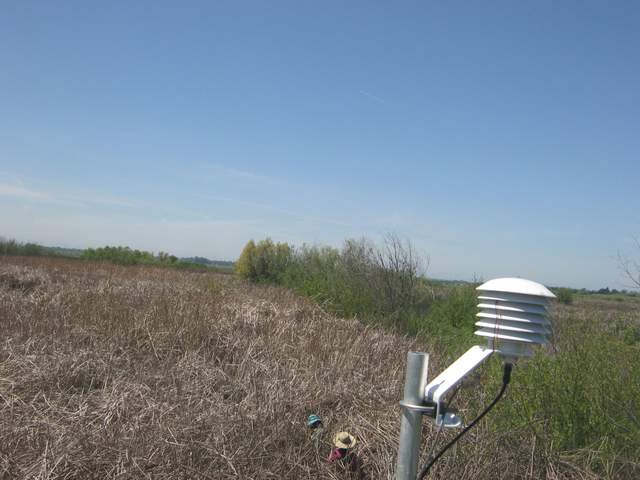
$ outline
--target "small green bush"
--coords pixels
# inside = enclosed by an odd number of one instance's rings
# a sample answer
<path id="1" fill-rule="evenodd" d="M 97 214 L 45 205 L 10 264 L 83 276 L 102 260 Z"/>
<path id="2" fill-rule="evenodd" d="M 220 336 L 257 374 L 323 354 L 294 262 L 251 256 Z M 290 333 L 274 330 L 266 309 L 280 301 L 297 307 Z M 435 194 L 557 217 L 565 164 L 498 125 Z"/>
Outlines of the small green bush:
<path id="1" fill-rule="evenodd" d="M 572 304 L 574 299 L 573 296 L 573 292 L 571 289 L 567 288 L 559 288 L 554 291 L 558 301 L 563 304 L 568 305 Z"/>
<path id="2" fill-rule="evenodd" d="M 252 239 L 246 244 L 235 266 L 236 273 L 242 278 L 254 282 L 281 283 L 291 261 L 292 249 L 287 243 L 275 243 L 268 238 L 255 243 Z"/>
<path id="3" fill-rule="evenodd" d="M 640 324 L 629 324 L 623 329 L 622 334 L 622 340 L 628 345 L 640 345 Z"/>

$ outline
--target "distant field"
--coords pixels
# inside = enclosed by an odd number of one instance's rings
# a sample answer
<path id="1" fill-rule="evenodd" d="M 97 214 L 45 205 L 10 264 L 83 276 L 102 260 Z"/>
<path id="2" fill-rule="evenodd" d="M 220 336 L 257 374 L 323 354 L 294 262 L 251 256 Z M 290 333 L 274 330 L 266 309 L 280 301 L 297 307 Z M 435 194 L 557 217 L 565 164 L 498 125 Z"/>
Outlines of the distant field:
<path id="1" fill-rule="evenodd" d="M 86 478 L 223 479 L 228 478 L 279 479 L 353 478 L 392 479 L 393 475 L 406 351 L 414 349 L 431 352 L 430 372 L 439 372 L 451 359 L 435 338 L 420 341 L 352 320 L 334 319 L 311 302 L 280 288 L 246 285 L 227 275 L 149 267 L 128 267 L 50 258 L 0 257 L 0 478 Z M 588 470 L 584 452 L 560 452 L 526 425 L 517 431 L 507 431 L 485 421 L 440 462 L 431 478 L 481 479 L 542 478 L 639 478 L 632 458 L 606 475 Z M 597 310 L 604 321 L 639 322 L 638 301 L 578 296 L 572 306 L 558 306 L 559 324 Z M 348 430 L 358 438 L 356 450 L 362 467 L 356 472 L 326 461 L 333 432 Z M 463 412 L 474 412 L 494 394 L 492 387 L 480 388 L 482 382 L 462 391 L 458 404 Z M 313 435 L 304 422 L 311 412 L 323 417 L 326 429 Z M 503 414 L 516 407 L 521 390 L 507 394 Z M 430 443 L 434 434 L 430 422 L 425 422 L 424 439 Z M 637 412 L 630 402 L 630 419 Z"/>
<path id="2" fill-rule="evenodd" d="M 613 294 L 603 294 L 593 293 L 589 294 L 579 294 L 575 296 L 587 303 L 599 301 L 603 306 L 607 305 L 612 306 L 616 303 L 624 303 L 633 308 L 640 308 L 640 295 L 636 294 L 625 294 L 621 293 Z"/>

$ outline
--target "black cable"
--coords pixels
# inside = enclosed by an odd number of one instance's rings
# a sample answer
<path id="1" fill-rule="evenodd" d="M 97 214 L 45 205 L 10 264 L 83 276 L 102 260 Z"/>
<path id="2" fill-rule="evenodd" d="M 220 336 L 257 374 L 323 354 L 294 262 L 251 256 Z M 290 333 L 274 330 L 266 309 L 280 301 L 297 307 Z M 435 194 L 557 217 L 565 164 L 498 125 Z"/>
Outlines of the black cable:
<path id="1" fill-rule="evenodd" d="M 503 374 L 503 383 L 499 392 L 493 401 L 468 425 L 435 455 L 424 467 L 418 475 L 417 480 L 423 480 L 430 469 L 440 457 L 487 414 L 498 402 L 504 394 L 509 383 L 513 366 L 511 363 L 505 363 Z"/>

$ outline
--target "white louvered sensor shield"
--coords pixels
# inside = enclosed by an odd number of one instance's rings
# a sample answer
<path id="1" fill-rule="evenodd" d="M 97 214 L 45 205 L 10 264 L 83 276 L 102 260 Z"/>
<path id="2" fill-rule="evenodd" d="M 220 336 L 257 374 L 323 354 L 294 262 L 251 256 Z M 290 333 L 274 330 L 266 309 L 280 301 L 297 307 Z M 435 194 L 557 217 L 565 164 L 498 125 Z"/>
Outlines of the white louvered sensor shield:
<path id="1" fill-rule="evenodd" d="M 544 286 L 533 281 L 517 278 L 501 278 L 488 281 L 477 288 L 479 303 L 478 320 L 475 325 L 479 327 L 474 334 L 487 338 L 489 347 L 508 357 L 525 357 L 533 355 L 532 346 L 547 344 L 551 333 L 551 325 L 548 308 L 555 295 Z"/>

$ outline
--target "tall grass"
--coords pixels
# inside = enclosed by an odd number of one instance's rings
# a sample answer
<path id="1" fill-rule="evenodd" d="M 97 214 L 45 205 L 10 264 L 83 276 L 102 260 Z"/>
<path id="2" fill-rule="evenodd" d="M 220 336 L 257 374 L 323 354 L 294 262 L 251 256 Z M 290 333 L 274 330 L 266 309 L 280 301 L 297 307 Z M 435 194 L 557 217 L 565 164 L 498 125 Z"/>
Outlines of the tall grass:
<path id="1" fill-rule="evenodd" d="M 15 258 L 0 262 L 0 314 L 3 338 L 0 342 L 0 479 L 120 479 L 124 478 L 185 479 L 305 479 L 392 478 L 398 423 L 397 399 L 402 389 L 402 352 L 417 348 L 414 341 L 352 322 L 331 318 L 314 304 L 282 288 L 246 285 L 224 276 L 154 268 L 51 259 Z M 357 453 L 365 463 L 360 473 L 352 473 L 339 464 L 327 464 L 333 433 L 347 429 L 358 437 Z M 321 415 L 326 429 L 312 432 L 304 423 L 310 412 Z"/>

